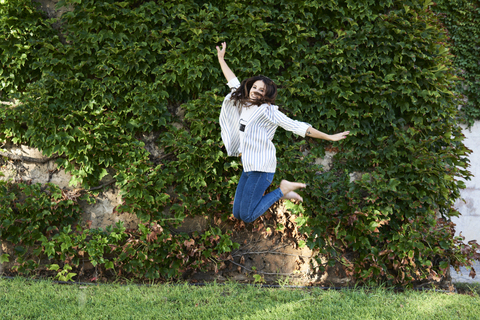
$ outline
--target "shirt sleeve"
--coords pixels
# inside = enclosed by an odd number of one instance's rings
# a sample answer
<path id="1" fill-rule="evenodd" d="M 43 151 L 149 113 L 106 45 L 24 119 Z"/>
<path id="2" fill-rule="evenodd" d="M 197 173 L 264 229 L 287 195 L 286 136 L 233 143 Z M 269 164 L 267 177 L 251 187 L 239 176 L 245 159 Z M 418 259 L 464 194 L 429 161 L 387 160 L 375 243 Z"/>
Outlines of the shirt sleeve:
<path id="1" fill-rule="evenodd" d="M 283 113 L 279 111 L 277 106 L 272 106 L 273 108 L 270 119 L 275 124 L 279 126 L 288 131 L 290 131 L 300 136 L 305 137 L 306 131 L 311 125 L 307 123 L 295 120 L 288 117 Z"/>
<path id="2" fill-rule="evenodd" d="M 240 84 L 239 80 L 236 77 L 232 79 L 226 84 L 232 89 L 237 89 L 240 85 Z"/>

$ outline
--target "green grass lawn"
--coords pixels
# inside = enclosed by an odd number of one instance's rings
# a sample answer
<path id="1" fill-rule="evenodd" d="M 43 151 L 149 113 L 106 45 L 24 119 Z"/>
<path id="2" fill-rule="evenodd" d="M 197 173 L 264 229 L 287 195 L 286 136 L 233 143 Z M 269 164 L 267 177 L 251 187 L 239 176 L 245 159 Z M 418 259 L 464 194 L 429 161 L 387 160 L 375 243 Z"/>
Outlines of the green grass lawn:
<path id="1" fill-rule="evenodd" d="M 95 286 L 85 285 L 61 285 L 48 281 L 8 280 L 0 279 L 0 319 L 7 319 L 346 319 L 350 320 L 357 319 L 480 319 L 480 296 L 476 293 L 467 295 L 411 291 L 396 293 L 386 289 L 365 290 L 361 289 L 339 291 L 315 289 L 277 289 L 261 288 L 230 283 L 223 285 L 212 284 L 205 287 L 195 287 L 187 285 L 124 286 L 112 284 Z"/>

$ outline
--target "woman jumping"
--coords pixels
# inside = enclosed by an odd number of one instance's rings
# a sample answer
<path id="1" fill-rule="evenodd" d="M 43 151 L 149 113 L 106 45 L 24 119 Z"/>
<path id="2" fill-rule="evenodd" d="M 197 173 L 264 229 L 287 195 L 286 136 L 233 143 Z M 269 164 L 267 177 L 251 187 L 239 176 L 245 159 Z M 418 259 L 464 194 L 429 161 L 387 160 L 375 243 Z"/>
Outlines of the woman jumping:
<path id="1" fill-rule="evenodd" d="M 280 199 L 298 200 L 303 201 L 302 197 L 293 190 L 306 187 L 305 183 L 292 182 L 285 180 L 281 181 L 279 188 L 265 195 L 265 191 L 272 183 L 276 167 L 276 151 L 272 141 L 277 127 L 280 126 L 285 129 L 303 137 L 307 136 L 332 141 L 338 141 L 347 137 L 349 131 L 328 135 L 315 129 L 309 124 L 291 119 L 278 110 L 278 106 L 273 104 L 277 95 L 277 88 L 274 82 L 267 77 L 259 75 L 245 80 L 240 83 L 235 75 L 225 62 L 226 42 L 216 48 L 220 65 L 228 85 L 232 91 L 225 98 L 222 105 L 220 117 L 221 136 L 229 156 L 241 156 L 243 171 L 236 190 L 233 207 L 233 214 L 235 218 L 248 222 L 252 222 L 268 210 L 270 206 Z"/>

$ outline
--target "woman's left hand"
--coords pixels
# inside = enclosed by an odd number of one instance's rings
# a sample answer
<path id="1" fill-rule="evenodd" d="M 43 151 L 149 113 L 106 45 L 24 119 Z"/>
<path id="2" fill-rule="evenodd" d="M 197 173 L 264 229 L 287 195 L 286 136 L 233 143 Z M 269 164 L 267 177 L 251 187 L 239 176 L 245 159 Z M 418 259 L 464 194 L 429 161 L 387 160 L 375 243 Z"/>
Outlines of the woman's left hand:
<path id="1" fill-rule="evenodd" d="M 330 139 L 328 140 L 333 141 L 338 141 L 346 138 L 350 132 L 351 131 L 346 131 L 344 132 L 343 132 L 335 134 L 329 136 Z"/>
<path id="2" fill-rule="evenodd" d="M 307 130 L 305 134 L 306 137 L 310 137 L 318 139 L 321 139 L 329 141 L 338 141 L 346 138 L 350 132 L 351 131 L 347 131 L 331 135 L 329 135 L 318 130 L 310 126 Z"/>

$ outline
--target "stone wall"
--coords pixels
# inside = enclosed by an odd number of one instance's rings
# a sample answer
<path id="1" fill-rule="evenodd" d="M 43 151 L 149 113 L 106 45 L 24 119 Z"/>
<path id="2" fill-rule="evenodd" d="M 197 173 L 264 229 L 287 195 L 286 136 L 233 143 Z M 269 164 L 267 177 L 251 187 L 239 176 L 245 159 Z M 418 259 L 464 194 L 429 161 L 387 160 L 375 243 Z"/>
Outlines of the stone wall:
<path id="1" fill-rule="evenodd" d="M 74 189 L 78 187 L 69 185 L 71 175 L 57 168 L 55 163 L 55 159 L 49 160 L 45 158 L 39 150 L 23 145 L 19 145 L 7 144 L 1 148 L 4 150 L 3 155 L 13 155 L 15 158 L 4 157 L 0 162 L 0 170 L 3 174 L 2 180 L 25 181 L 29 181 L 42 184 L 51 183 L 56 185 L 63 189 Z M 138 222 L 136 217 L 130 214 L 117 215 L 113 214 L 114 208 L 122 201 L 118 191 L 112 187 L 106 187 L 102 193 L 96 198 L 96 203 L 90 205 L 85 202 L 80 203 L 84 211 L 82 218 L 85 221 L 92 221 L 91 228 L 105 227 L 121 220 L 127 228 L 135 228 Z M 113 176 L 107 175 L 101 183 L 113 180 Z M 32 162 L 36 160 L 44 161 L 44 163 L 36 162 Z"/>
<path id="2" fill-rule="evenodd" d="M 316 262 L 314 258 L 316 253 L 306 247 L 299 248 L 294 236 L 286 236 L 281 232 L 266 232 L 267 226 L 276 224 L 275 220 L 290 228 L 290 232 L 295 232 L 294 219 L 280 202 L 270 209 L 270 215 L 266 218 L 261 218 L 261 222 L 255 228 L 250 225 L 247 229 L 243 223 L 234 219 L 222 225 L 222 229 L 230 228 L 233 232 L 233 241 L 241 244 L 240 248 L 232 253 L 233 263 L 227 263 L 219 270 L 188 275 L 194 279 L 206 281 L 232 279 L 238 281 L 251 281 L 254 268 L 267 282 L 274 283 L 286 278 L 291 283 L 303 285 L 314 283 L 337 286 L 349 284 L 351 279 L 346 277 L 340 266 L 322 274 L 317 273 L 315 269 Z M 0 170 L 3 174 L 2 180 L 25 181 L 42 184 L 52 183 L 66 190 L 78 189 L 77 185 L 70 185 L 71 175 L 56 167 L 55 159 L 46 159 L 39 150 L 23 145 L 6 144 L 2 148 L 0 162 Z M 136 228 L 139 222 L 136 216 L 131 214 L 119 214 L 115 212 L 114 208 L 121 203 L 121 196 L 115 186 L 111 184 L 102 189 L 94 204 L 81 203 L 83 211 L 82 218 L 84 223 L 89 221 L 92 228 L 104 228 L 118 221 L 123 221 L 126 228 Z M 177 231 L 190 233 L 196 231 L 202 233 L 210 226 L 206 218 L 201 216 L 187 217 Z M 151 133 L 136 137 L 145 143 L 145 147 L 154 157 L 162 153 L 154 143 L 159 134 Z M 0 254 L 7 253 L 14 257 L 13 245 L 3 242 L 0 249 Z M 327 168 L 331 167 L 333 153 L 328 153 L 326 158 L 316 160 Z M 0 264 L 0 273 L 11 268 L 14 262 L 11 258 L 10 263 Z M 114 180 L 111 175 L 107 175 L 99 184 Z"/>
<path id="3" fill-rule="evenodd" d="M 480 243 L 480 121 L 476 121 L 473 127 L 469 128 L 464 127 L 463 132 L 466 138 L 464 142 L 465 146 L 473 151 L 469 158 L 470 160 L 470 172 L 474 175 L 470 181 L 465 181 L 466 189 L 462 190 L 461 195 L 464 200 L 458 200 L 455 204 L 455 208 L 459 210 L 462 216 L 455 218 L 455 216 L 452 220 L 456 225 L 456 235 L 461 235 L 465 237 L 465 241 L 476 240 Z"/>

